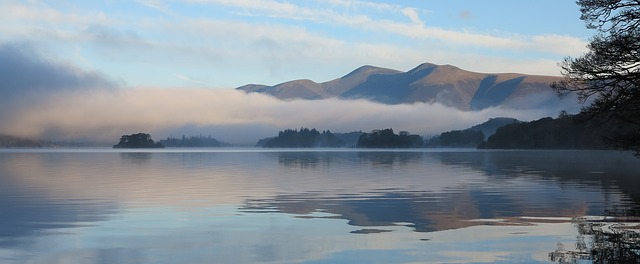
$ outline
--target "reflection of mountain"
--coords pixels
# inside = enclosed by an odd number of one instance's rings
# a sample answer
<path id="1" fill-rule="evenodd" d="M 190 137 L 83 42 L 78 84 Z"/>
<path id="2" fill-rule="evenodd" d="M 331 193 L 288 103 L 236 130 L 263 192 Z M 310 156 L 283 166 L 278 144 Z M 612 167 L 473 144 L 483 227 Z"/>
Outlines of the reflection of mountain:
<path id="1" fill-rule="evenodd" d="M 549 86 L 554 81 L 558 81 L 559 77 L 504 73 L 500 74 L 486 74 L 466 71 L 450 65 L 436 65 L 428 63 L 424 63 L 407 72 L 370 66 L 363 66 L 342 77 L 328 82 L 318 83 L 308 80 L 295 80 L 273 86 L 259 85 L 248 85 L 237 88 L 246 92 L 254 92 L 267 94 L 282 99 L 312 99 L 340 98 L 347 99 L 365 99 L 390 104 L 423 102 L 432 103 L 436 102 L 464 110 L 479 110 L 494 106 L 500 106 L 517 109 L 540 108 L 568 104 L 569 102 L 559 100 Z"/>
<path id="2" fill-rule="evenodd" d="M 114 247 L 125 248 L 138 256 L 163 251 L 193 256 L 192 248 L 211 253 L 236 248 L 260 257 L 273 252 L 280 252 L 286 262 L 299 262 L 300 258 L 289 257 L 321 246 L 321 255 L 330 255 L 365 241 L 380 241 L 350 234 L 392 231 L 377 237 L 387 242 L 390 237 L 404 253 L 408 244 L 415 245 L 415 239 L 428 239 L 445 233 L 416 234 L 401 226 L 409 226 L 420 232 L 450 229 L 479 225 L 532 223 L 520 216 L 570 216 L 602 213 L 606 207 L 629 207 L 640 202 L 631 199 L 635 185 L 631 175 L 638 175 L 638 160 L 620 158 L 613 152 L 591 152 L 597 156 L 590 158 L 583 152 L 548 152 L 532 151 L 510 152 L 488 151 L 456 152 L 332 150 L 328 151 L 288 150 L 228 151 L 155 151 L 150 155 L 125 155 L 110 150 L 91 152 L 83 150 L 40 150 L 36 153 L 0 151 L 0 216 L 0 246 L 31 254 L 30 250 L 72 239 L 97 243 L 87 243 L 91 248 L 75 248 L 73 243 L 45 249 L 47 258 L 68 248 L 77 254 L 112 252 L 115 259 L 122 260 L 121 251 L 111 252 Z M 237 261 L 217 261 L 229 263 L 256 262 L 232 251 L 227 258 Z M 457 238 L 450 240 L 451 244 L 476 245 Z M 491 229 L 504 233 L 503 239 L 511 239 L 506 229 Z M 437 250 L 435 238 L 425 251 Z M 263 245 L 276 247 L 251 251 Z M 206 260 L 219 260 L 220 256 L 215 254 Z M 480 229 L 466 229 L 457 233 L 462 234 Z M 381 249 L 377 246 L 356 249 Z M 106 261 L 112 263 L 127 263 L 127 261 Z"/>
<path id="3" fill-rule="evenodd" d="M 280 157 L 280 163 L 288 167 L 303 164 L 322 164 L 326 166 L 348 160 L 363 166 L 394 168 L 394 164 L 404 163 L 389 171 L 388 177 L 400 179 L 406 175 L 394 170 L 418 165 L 424 172 L 424 180 L 428 185 L 431 180 L 428 169 L 435 166 L 432 157 L 444 166 L 473 173 L 479 172 L 485 177 L 471 181 L 466 180 L 439 190 L 409 191 L 379 188 L 363 194 L 357 191 L 335 194 L 318 192 L 280 195 L 270 198 L 248 200 L 241 210 L 255 212 L 275 210 L 292 214 L 308 214 L 319 211 L 335 214 L 332 218 L 347 219 L 351 225 L 366 227 L 377 226 L 390 226 L 407 223 L 420 232 L 425 232 L 492 223 L 469 220 L 480 219 L 516 219 L 520 216 L 544 217 L 551 216 L 573 217 L 579 215 L 602 215 L 607 208 L 622 207 L 629 208 L 640 203 L 635 188 L 638 183 L 634 176 L 639 162 L 626 154 L 618 155 L 611 152 L 554 152 L 453 152 L 449 153 L 395 152 L 341 152 L 341 158 L 328 158 L 306 153 L 298 160 L 294 154 L 284 154 L 286 162 Z M 630 195 L 636 202 L 624 202 Z M 336 175 L 332 180 L 350 176 Z M 362 185 L 368 184 L 364 178 Z"/>

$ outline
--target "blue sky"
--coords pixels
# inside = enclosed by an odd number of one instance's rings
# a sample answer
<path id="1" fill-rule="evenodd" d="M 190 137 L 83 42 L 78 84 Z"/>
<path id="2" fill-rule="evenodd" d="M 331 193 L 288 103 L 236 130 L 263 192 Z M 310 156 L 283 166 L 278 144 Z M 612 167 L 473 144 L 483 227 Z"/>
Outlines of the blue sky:
<path id="1" fill-rule="evenodd" d="M 567 56 L 577 56 L 586 51 L 585 45 L 592 34 L 579 19 L 578 6 L 571 0 L 501 0 L 479 1 L 474 0 L 430 1 L 306 0 L 293 1 L 277 0 L 225 0 L 51 1 L 8 1 L 0 2 L 3 15 L 0 19 L 0 42 L 24 45 L 49 60 L 65 64 L 81 71 L 96 72 L 125 86 L 161 88 L 177 87 L 233 88 L 249 83 L 275 84 L 289 80 L 305 78 L 320 82 L 337 78 L 362 65 L 373 65 L 407 71 L 423 62 L 455 65 L 464 69 L 481 72 L 517 72 L 534 74 L 559 75 L 557 63 Z"/>

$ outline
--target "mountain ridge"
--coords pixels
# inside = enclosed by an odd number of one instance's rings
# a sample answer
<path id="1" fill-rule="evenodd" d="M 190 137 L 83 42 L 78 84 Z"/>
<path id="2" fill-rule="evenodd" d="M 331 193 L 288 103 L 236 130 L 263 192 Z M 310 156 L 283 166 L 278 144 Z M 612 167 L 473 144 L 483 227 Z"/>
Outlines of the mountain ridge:
<path id="1" fill-rule="evenodd" d="M 452 65 L 438 65 L 430 63 L 423 63 L 406 72 L 368 65 L 362 66 L 341 77 L 325 82 L 317 83 L 311 80 L 303 79 L 289 81 L 272 86 L 257 84 L 244 85 L 235 89 L 251 93 L 256 92 L 270 95 L 283 100 L 292 100 L 297 99 L 316 100 L 332 98 L 349 99 L 365 99 L 386 104 L 425 103 L 438 103 L 463 110 L 479 110 L 499 106 L 512 109 L 529 109 L 556 106 L 565 106 L 567 102 L 562 102 L 551 88 L 550 84 L 562 78 L 554 76 L 532 75 L 517 73 L 481 73 L 464 70 Z"/>

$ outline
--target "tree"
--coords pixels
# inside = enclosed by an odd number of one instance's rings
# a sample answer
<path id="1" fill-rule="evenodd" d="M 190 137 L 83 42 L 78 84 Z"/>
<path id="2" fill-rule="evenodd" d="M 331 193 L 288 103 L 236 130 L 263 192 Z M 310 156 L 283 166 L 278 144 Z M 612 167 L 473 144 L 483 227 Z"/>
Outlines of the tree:
<path id="1" fill-rule="evenodd" d="M 388 129 L 378 130 L 374 130 L 370 133 L 365 133 L 360 136 L 357 143 L 356 147 L 361 148 L 416 148 L 424 146 L 424 141 L 422 137 L 418 135 L 409 134 L 409 132 L 403 131 L 398 135 L 395 134 L 393 129 Z"/>
<path id="2" fill-rule="evenodd" d="M 121 136 L 118 144 L 113 146 L 113 148 L 165 148 L 161 143 L 157 143 L 153 141 L 150 135 L 146 133 L 136 133 L 138 134 L 125 135 Z"/>
<path id="3" fill-rule="evenodd" d="M 589 51 L 580 57 L 576 58 L 567 57 L 560 64 L 564 79 L 551 85 L 561 97 L 575 92 L 582 103 L 592 100 L 590 104 L 582 108 L 581 116 L 586 119 L 595 119 L 605 123 L 611 120 L 623 129 L 615 128 L 621 132 L 606 139 L 609 144 L 622 149 L 634 150 L 640 157 L 640 5 L 640 0 L 578 0 L 577 3 L 580 7 L 581 15 L 580 19 L 585 21 L 587 28 L 597 30 L 588 47 Z"/>

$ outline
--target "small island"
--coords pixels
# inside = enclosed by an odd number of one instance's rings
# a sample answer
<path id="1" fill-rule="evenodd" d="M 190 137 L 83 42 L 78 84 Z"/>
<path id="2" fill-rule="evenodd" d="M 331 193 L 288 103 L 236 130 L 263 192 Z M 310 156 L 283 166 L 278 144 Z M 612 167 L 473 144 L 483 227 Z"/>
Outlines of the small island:
<path id="1" fill-rule="evenodd" d="M 374 130 L 370 133 L 365 133 L 360 136 L 357 143 L 357 148 L 419 148 L 424 146 L 424 140 L 421 136 L 417 135 L 410 134 L 406 131 L 401 131 L 397 136 L 392 129 L 388 129 L 378 130 Z"/>
<path id="2" fill-rule="evenodd" d="M 161 143 L 157 143 L 152 140 L 150 135 L 146 133 L 136 133 L 138 134 L 124 135 L 122 136 L 118 144 L 113 146 L 113 148 L 165 148 Z"/>
<path id="3" fill-rule="evenodd" d="M 302 127 L 300 130 L 292 129 L 288 129 L 279 132 L 278 136 L 276 137 L 264 139 L 258 142 L 259 145 L 265 148 L 322 148 L 345 147 L 346 143 L 328 130 L 320 132 L 314 128 L 310 129 Z"/>

